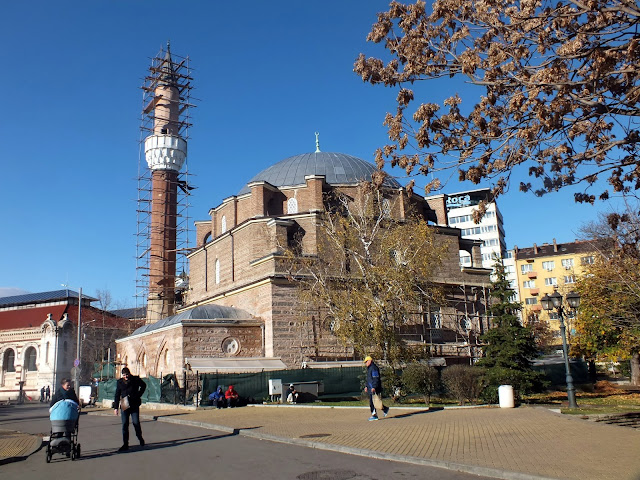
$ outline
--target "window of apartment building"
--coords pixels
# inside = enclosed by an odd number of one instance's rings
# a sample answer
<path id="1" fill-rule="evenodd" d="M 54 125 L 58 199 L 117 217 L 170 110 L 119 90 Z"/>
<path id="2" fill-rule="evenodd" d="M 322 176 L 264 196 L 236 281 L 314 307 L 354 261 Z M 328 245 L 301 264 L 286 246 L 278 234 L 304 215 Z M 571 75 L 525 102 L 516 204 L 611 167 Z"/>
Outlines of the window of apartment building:
<path id="1" fill-rule="evenodd" d="M 536 305 L 537 303 L 537 298 L 533 297 L 530 297 L 525 299 L 525 303 L 528 305 Z"/>
<path id="2" fill-rule="evenodd" d="M 562 262 L 562 266 L 566 269 L 570 269 L 573 268 L 574 264 L 574 262 L 573 258 L 568 258 L 570 259 L 562 259 L 561 264 Z"/>
<path id="3" fill-rule="evenodd" d="M 588 265 L 593 264 L 595 260 L 594 256 L 586 256 L 581 258 L 581 264 L 584 265 Z"/>
<path id="4" fill-rule="evenodd" d="M 559 314 L 555 311 L 549 311 L 548 314 L 549 319 L 554 320 L 558 320 L 559 318 Z"/>
<path id="5" fill-rule="evenodd" d="M 529 263 L 521 265 L 521 272 L 522 274 L 526 274 L 528 272 L 532 272 L 533 270 L 533 264 L 530 264 Z"/>
<path id="6" fill-rule="evenodd" d="M 569 276 L 564 276 L 564 283 L 567 284 L 574 284 L 576 280 L 575 279 L 575 275 L 567 275 Z"/>
<path id="7" fill-rule="evenodd" d="M 528 280 L 523 282 L 523 287 L 526 288 L 535 288 L 535 281 L 533 280 Z"/>
<path id="8" fill-rule="evenodd" d="M 545 278 L 545 286 L 557 286 L 557 278 L 555 277 L 549 277 Z"/>
<path id="9" fill-rule="evenodd" d="M 494 211 L 488 211 L 484 214 L 484 218 L 488 219 L 491 218 L 495 218 L 496 214 Z"/>
<path id="10" fill-rule="evenodd" d="M 480 228 L 481 227 L 471 227 L 473 228 L 462 229 L 461 232 L 462 232 L 462 236 L 477 235 L 481 233 Z"/>
<path id="11" fill-rule="evenodd" d="M 486 225 L 481 227 L 481 232 L 484 233 L 489 233 L 496 232 L 497 230 L 497 226 L 495 225 Z"/>
<path id="12" fill-rule="evenodd" d="M 460 265 L 465 266 L 471 266 L 472 262 L 471 261 L 471 256 L 467 255 L 463 255 L 461 256 L 460 257 Z"/>
<path id="13" fill-rule="evenodd" d="M 555 261 L 543 261 L 542 264 L 542 268 L 547 271 L 552 271 L 555 267 Z"/>
<path id="14" fill-rule="evenodd" d="M 512 250 L 508 250 L 505 255 L 504 257 L 505 259 L 509 259 L 513 258 L 513 252 Z"/>
<path id="15" fill-rule="evenodd" d="M 449 220 L 450 225 L 472 221 L 472 216 L 470 215 L 462 215 L 464 216 L 450 217 Z"/>
<path id="16" fill-rule="evenodd" d="M 504 268 L 505 273 L 510 274 L 515 273 L 515 266 L 513 265 L 505 265 Z"/>
<path id="17" fill-rule="evenodd" d="M 494 256 L 494 253 L 484 253 L 486 254 L 482 254 L 482 257 L 483 261 L 488 261 L 493 260 Z"/>
<path id="18" fill-rule="evenodd" d="M 499 239 L 493 238 L 495 239 L 488 239 L 483 241 L 483 246 L 487 247 L 500 245 L 499 244 Z"/>

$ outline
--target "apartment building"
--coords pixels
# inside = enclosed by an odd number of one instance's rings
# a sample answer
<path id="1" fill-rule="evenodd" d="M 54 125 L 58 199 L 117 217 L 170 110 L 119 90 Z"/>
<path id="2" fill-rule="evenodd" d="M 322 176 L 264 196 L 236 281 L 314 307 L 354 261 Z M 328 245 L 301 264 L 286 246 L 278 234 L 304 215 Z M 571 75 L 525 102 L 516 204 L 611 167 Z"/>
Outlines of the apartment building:
<path id="1" fill-rule="evenodd" d="M 546 294 L 552 294 L 556 288 L 560 294 L 565 295 L 573 290 L 577 279 L 583 274 L 586 267 L 594 262 L 597 254 L 597 247 L 591 241 L 578 241 L 567 243 L 557 243 L 555 238 L 552 243 L 544 243 L 539 246 L 534 243 L 532 247 L 522 248 L 514 247 L 515 265 L 518 286 L 520 291 L 520 299 L 523 303 L 522 317 L 525 324 L 535 318 L 548 321 L 552 331 L 559 331 L 559 319 L 556 311 L 547 312 L 543 309 L 540 300 Z M 566 321 L 570 333 L 572 313 L 568 312 Z"/>

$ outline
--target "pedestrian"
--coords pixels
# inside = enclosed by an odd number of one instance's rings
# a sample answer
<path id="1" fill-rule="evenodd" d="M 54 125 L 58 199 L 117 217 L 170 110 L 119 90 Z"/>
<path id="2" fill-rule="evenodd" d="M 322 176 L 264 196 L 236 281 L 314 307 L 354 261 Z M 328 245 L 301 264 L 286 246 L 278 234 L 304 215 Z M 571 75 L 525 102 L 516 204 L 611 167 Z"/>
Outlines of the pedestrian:
<path id="1" fill-rule="evenodd" d="M 40 401 L 41 403 L 45 402 L 46 398 L 45 389 L 44 385 L 41 389 L 40 394 Z"/>
<path id="2" fill-rule="evenodd" d="M 120 410 L 122 429 L 123 445 L 119 448 L 119 452 L 127 451 L 129 448 L 129 421 L 130 418 L 141 447 L 144 447 L 145 443 L 142 433 L 139 417 L 139 408 L 141 404 L 141 398 L 147 387 L 145 382 L 138 376 L 131 375 L 130 371 L 127 367 L 123 367 L 121 374 L 122 378 L 117 381 L 115 395 L 113 405 L 114 415 L 118 415 L 118 410 Z"/>
<path id="3" fill-rule="evenodd" d="M 71 380 L 68 378 L 63 378 L 61 382 L 61 386 L 58 388 L 50 402 L 50 406 L 52 406 L 59 401 L 64 400 L 71 400 L 78 404 L 79 402 L 77 395 L 71 384 Z"/>
<path id="4" fill-rule="evenodd" d="M 365 392 L 369 393 L 369 400 L 371 415 L 368 420 L 371 421 L 379 420 L 378 414 L 381 409 L 385 418 L 388 415 L 389 407 L 385 407 L 382 402 L 382 385 L 380 373 L 378 366 L 376 365 L 371 356 L 365 356 L 364 363 L 367 368 Z"/>
<path id="5" fill-rule="evenodd" d="M 296 390 L 294 384 L 290 384 L 288 389 L 287 389 L 285 394 L 287 403 L 294 404 L 296 404 L 298 400 L 299 394 Z"/>
<path id="6" fill-rule="evenodd" d="M 212 406 L 216 406 L 219 410 L 225 406 L 225 394 L 222 386 L 218 386 L 216 390 L 208 396 Z"/>
<path id="7" fill-rule="evenodd" d="M 237 406 L 238 406 L 239 396 L 239 394 L 235 390 L 233 385 L 229 385 L 228 389 L 225 392 L 225 398 L 227 402 L 227 407 L 229 408 L 233 408 Z"/>
<path id="8" fill-rule="evenodd" d="M 46 402 L 49 402 L 51 397 L 51 390 L 49 385 L 47 385 L 45 393 L 46 395 Z"/>

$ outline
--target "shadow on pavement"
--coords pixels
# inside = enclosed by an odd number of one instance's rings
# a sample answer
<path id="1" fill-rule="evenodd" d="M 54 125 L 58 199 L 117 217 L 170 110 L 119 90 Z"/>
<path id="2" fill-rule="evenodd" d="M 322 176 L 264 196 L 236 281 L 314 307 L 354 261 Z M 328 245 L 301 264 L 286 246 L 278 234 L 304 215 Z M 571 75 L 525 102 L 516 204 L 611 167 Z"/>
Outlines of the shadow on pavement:
<path id="1" fill-rule="evenodd" d="M 118 452 L 117 450 L 109 449 L 101 449 L 85 451 L 81 451 L 81 457 L 74 461 L 80 461 L 93 459 L 103 457 L 108 457 L 118 455 L 130 454 L 149 450 L 153 450 L 176 447 L 183 445 L 206 441 L 220 439 L 237 435 L 237 432 L 218 435 L 207 435 L 182 439 L 159 442 L 148 443 L 143 447 L 135 445 L 130 446 L 129 450 L 124 452 Z"/>
<path id="2" fill-rule="evenodd" d="M 418 415 L 433 413 L 437 411 L 441 411 L 445 409 L 442 407 L 435 407 L 427 410 L 413 411 L 405 413 L 397 414 L 392 414 L 389 418 L 389 419 L 396 418 L 406 418 Z"/>

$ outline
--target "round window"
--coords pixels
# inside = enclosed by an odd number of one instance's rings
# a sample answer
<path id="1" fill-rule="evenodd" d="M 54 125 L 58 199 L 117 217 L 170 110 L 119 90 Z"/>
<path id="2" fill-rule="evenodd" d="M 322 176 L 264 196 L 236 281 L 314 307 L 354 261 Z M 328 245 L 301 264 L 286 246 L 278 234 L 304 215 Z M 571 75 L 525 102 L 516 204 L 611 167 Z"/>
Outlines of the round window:
<path id="1" fill-rule="evenodd" d="M 238 353 L 240 349 L 240 345 L 238 339 L 231 337 L 229 337 L 222 341 L 222 348 L 223 352 L 227 355 L 234 355 Z"/>

